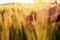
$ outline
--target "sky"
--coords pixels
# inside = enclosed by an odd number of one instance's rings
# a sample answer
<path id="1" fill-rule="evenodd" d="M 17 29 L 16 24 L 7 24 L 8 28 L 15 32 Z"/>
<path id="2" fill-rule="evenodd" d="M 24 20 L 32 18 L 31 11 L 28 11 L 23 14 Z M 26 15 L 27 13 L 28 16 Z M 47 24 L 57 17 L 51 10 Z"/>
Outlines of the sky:
<path id="1" fill-rule="evenodd" d="M 36 1 L 39 2 L 36 0 L 0 0 L 0 4 L 9 3 L 13 3 L 20 2 L 32 4 Z M 49 1 L 45 0 L 41 0 L 42 1 L 46 3 L 48 3 L 51 2 L 49 3 L 56 1 L 54 0 L 47 0 Z M 57 2 L 60 2 L 60 0 L 57 0 Z M 39 0 L 39 1 L 40 1 L 40 0 Z"/>
<path id="2" fill-rule="evenodd" d="M 30 4 L 34 2 L 34 0 L 0 0 L 0 4 L 9 3 L 14 3 L 19 2 L 30 3 Z"/>

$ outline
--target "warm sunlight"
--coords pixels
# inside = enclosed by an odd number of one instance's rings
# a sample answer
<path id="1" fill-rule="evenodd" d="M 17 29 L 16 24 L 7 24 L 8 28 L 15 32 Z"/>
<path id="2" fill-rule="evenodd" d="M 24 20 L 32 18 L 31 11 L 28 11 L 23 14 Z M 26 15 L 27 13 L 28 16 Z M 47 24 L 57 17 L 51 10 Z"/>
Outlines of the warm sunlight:
<path id="1" fill-rule="evenodd" d="M 19 2 L 26 3 L 33 4 L 34 2 L 34 0 L 0 0 L 0 4 L 9 3 L 17 3 L 15 2 L 21 3 Z"/>

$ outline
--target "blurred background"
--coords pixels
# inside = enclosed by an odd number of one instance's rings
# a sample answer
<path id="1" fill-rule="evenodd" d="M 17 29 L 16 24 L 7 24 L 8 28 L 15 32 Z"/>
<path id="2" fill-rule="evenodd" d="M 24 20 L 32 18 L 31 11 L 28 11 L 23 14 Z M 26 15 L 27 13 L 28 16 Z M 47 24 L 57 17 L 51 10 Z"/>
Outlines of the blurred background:
<path id="1" fill-rule="evenodd" d="M 14 3 L 18 2 L 27 3 L 33 4 L 34 3 L 52 3 L 56 1 L 58 2 L 56 3 L 60 3 L 60 0 L 47 0 L 49 1 L 45 0 L 0 0 L 0 4 L 7 3 Z"/>

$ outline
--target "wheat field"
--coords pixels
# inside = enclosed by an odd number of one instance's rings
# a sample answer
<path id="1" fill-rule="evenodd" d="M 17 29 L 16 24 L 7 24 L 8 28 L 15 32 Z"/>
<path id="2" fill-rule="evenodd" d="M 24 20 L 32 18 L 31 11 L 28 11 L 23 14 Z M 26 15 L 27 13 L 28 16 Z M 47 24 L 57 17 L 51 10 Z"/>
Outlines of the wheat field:
<path id="1" fill-rule="evenodd" d="M 59 40 L 60 38 L 60 31 L 59 33 L 60 22 L 54 23 L 49 24 L 48 18 L 49 14 L 49 9 L 57 4 L 52 4 L 54 5 L 50 4 L 33 4 L 35 5 L 27 4 L 16 4 L 12 3 L 14 4 L 1 4 L 0 7 L 0 40 Z"/>

